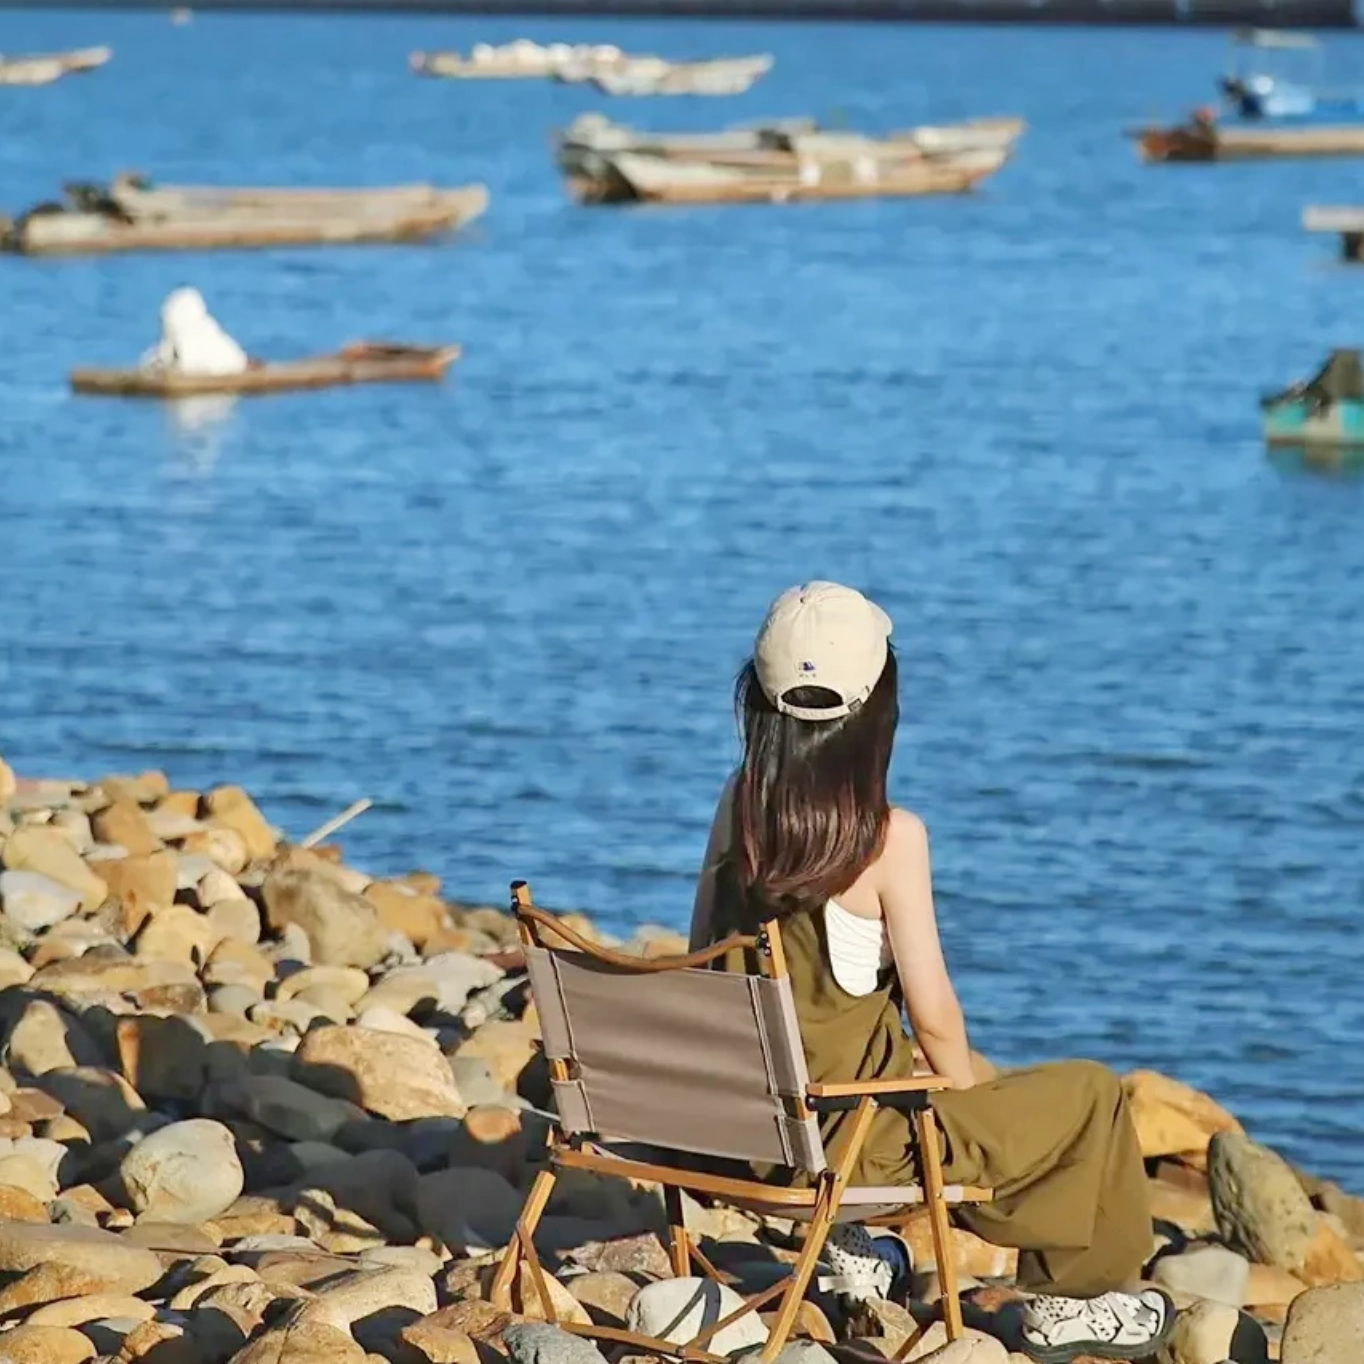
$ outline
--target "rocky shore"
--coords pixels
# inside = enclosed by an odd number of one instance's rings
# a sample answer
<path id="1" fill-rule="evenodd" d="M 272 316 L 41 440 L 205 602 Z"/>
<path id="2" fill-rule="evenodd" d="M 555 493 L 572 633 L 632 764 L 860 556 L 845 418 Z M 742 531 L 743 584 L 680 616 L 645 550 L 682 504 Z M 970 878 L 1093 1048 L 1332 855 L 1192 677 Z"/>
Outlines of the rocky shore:
<path id="1" fill-rule="evenodd" d="M 431 874 L 377 880 L 343 863 L 338 847 L 287 845 L 240 787 L 179 791 L 157 772 L 84 782 L 19 779 L 0 759 L 0 1359 L 18 1364 L 365 1364 L 604 1364 L 597 1347 L 541 1323 L 536 1294 L 516 1291 L 511 1315 L 485 1301 L 492 1264 L 508 1239 L 543 1150 L 550 1102 L 513 921 L 504 911 L 447 903 Z M 1364 1359 L 1364 1201 L 1300 1172 L 1251 1139 L 1215 1100 L 1153 1071 L 1126 1076 L 1160 1223 L 1146 1274 L 1186 1308 L 1165 1364 L 1357 1364 Z M 666 1224 L 658 1191 L 573 1175 L 558 1182 L 539 1242 L 562 1319 L 659 1330 L 679 1306 L 659 1233 Z M 936 1326 L 908 1357 L 948 1364 L 1003 1364 L 1016 1346 L 1019 1296 L 1012 1287 L 1013 1255 L 956 1231 L 955 1256 L 968 1281 L 969 1340 L 947 1349 Z M 737 1291 L 757 1291 L 795 1254 L 792 1225 L 687 1201 L 688 1222 Z M 914 1325 L 904 1307 L 875 1302 L 849 1320 L 817 1293 L 804 1306 L 788 1364 L 893 1356 Z M 914 1231 L 916 1304 L 933 1302 L 937 1278 L 927 1230 Z M 676 933 L 642 929 L 627 949 L 654 956 L 683 947 Z M 721 1345 L 752 1347 L 751 1333 Z"/>

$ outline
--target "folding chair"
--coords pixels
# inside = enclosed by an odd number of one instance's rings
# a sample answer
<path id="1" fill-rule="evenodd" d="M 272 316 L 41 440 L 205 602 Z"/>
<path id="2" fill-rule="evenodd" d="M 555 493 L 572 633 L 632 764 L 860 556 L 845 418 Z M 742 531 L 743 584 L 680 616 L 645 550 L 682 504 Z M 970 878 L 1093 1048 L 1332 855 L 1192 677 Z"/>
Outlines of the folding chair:
<path id="1" fill-rule="evenodd" d="M 491 1285 L 491 1302 L 509 1310 L 512 1286 L 524 1261 L 547 1321 L 557 1318 L 533 1239 L 556 1182 L 556 1169 L 581 1170 L 663 1186 L 672 1271 L 685 1278 L 694 1262 L 708 1278 L 723 1280 L 684 1226 L 683 1189 L 747 1210 L 809 1223 L 803 1247 L 790 1274 L 680 1345 L 616 1328 L 557 1323 L 572 1332 L 691 1360 L 719 1361 L 706 1347 L 718 1331 L 751 1312 L 779 1303 L 760 1361 L 769 1364 L 787 1341 L 831 1225 L 842 1220 L 901 1227 L 917 1215 L 928 1215 L 941 1283 L 940 1311 L 949 1341 L 963 1334 L 957 1275 L 949 1231 L 948 1204 L 990 1201 L 990 1189 L 943 1185 L 938 1128 L 927 1094 L 951 1085 L 940 1075 L 834 1084 L 809 1083 L 778 924 L 769 921 L 756 936 L 737 935 L 690 955 L 646 959 L 605 949 L 533 905 L 527 884 L 515 881 L 512 892 L 559 1115 L 547 1166 L 538 1174 Z M 848 1182 L 878 1106 L 912 1114 L 921 1182 L 918 1186 L 855 1187 Z M 809 1177 L 809 1187 L 790 1187 L 699 1172 L 672 1164 L 680 1153 L 778 1165 Z M 815 1115 L 832 1110 L 852 1112 L 850 1139 L 835 1166 L 827 1163 Z M 756 951 L 763 972 L 753 975 L 705 968 L 735 947 Z M 921 1336 L 925 1325 L 895 1356 L 902 1360 Z M 625 1144 L 650 1148 L 646 1153 L 618 1149 Z"/>

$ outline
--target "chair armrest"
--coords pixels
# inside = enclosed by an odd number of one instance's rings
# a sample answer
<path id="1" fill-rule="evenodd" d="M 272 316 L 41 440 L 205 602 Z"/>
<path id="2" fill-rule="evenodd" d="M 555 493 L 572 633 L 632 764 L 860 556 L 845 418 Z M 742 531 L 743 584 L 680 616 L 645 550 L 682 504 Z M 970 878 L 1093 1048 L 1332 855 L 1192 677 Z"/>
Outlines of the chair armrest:
<path id="1" fill-rule="evenodd" d="M 872 1080 L 807 1085 L 807 1095 L 812 1098 L 835 1098 L 868 1096 L 875 1097 L 910 1092 L 934 1091 L 954 1088 L 954 1082 L 948 1077 L 934 1074 L 927 1074 L 901 1079 Z"/>

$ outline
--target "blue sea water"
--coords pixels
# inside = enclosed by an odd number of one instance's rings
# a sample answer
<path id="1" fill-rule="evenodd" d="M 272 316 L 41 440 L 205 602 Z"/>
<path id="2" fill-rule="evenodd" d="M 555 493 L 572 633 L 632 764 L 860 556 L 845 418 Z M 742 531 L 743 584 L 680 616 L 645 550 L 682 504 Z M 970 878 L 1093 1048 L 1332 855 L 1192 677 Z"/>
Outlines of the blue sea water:
<path id="1" fill-rule="evenodd" d="M 1304 204 L 1358 196 L 1358 162 L 1143 169 L 1122 129 L 1208 99 L 1223 50 L 1218 34 L 1168 31 L 201 15 L 182 28 L 155 14 L 3 12 L 0 51 L 113 43 L 111 66 L 44 90 L 0 90 L 0 205 L 12 211 L 54 194 L 61 181 L 135 166 L 166 181 L 301 184 L 486 181 L 492 210 L 467 236 L 440 246 L 0 262 L 0 750 L 21 772 L 83 774 L 161 766 L 182 786 L 239 780 L 295 835 L 362 795 L 378 804 L 345 835 L 351 860 L 378 870 L 437 869 L 452 895 L 500 902 L 511 877 L 528 876 L 543 903 L 586 908 L 612 926 L 684 922 L 714 798 L 736 752 L 728 689 L 769 598 L 792 581 L 819 575 L 861 584 L 895 615 L 905 705 L 893 789 L 930 824 L 944 937 L 978 1045 L 1003 1062 L 1076 1054 L 1168 1070 L 1210 1090 L 1296 1159 L 1364 1187 L 1364 857 L 1363 483 L 1269 462 L 1259 442 L 1257 394 L 1311 370 L 1330 346 L 1364 340 L 1364 280 L 1298 226 Z M 601 101 L 577 87 L 420 81 L 406 71 L 407 52 L 525 34 L 689 55 L 770 49 L 776 70 L 745 98 L 618 102 L 609 112 L 641 126 L 682 129 L 805 112 L 875 130 L 1001 112 L 1031 124 L 1016 162 L 972 198 L 764 208 L 616 211 L 571 206 L 551 166 L 550 131 Z M 464 343 L 467 355 L 447 386 L 340 391 L 183 409 L 70 396 L 72 366 L 130 362 L 154 337 L 160 299 L 187 281 L 256 355 L 315 353 L 361 335 Z"/>

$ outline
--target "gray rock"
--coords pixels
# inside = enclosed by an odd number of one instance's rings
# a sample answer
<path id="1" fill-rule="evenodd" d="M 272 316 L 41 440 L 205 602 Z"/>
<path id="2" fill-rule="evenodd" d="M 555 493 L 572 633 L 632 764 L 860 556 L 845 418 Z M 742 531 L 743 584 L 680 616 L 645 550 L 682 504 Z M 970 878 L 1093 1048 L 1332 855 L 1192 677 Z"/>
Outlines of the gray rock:
<path id="1" fill-rule="evenodd" d="M 1188 1250 L 1180 1254 L 1163 1256 L 1157 1263 L 1150 1274 L 1151 1281 L 1177 1294 L 1185 1294 L 1239 1308 L 1244 1305 L 1250 1266 L 1244 1256 L 1224 1246 L 1208 1245 Z"/>
<path id="2" fill-rule="evenodd" d="M 835 1357 L 820 1343 L 810 1340 L 801 1339 L 788 1341 L 775 1357 L 773 1364 L 836 1364 Z M 739 1359 L 751 1358 L 750 1354 L 744 1354 Z"/>
<path id="3" fill-rule="evenodd" d="M 677 1344 L 686 1343 L 702 1330 L 742 1307 L 743 1299 L 731 1289 L 708 1279 L 691 1277 L 667 1280 L 646 1285 L 631 1302 L 627 1316 L 627 1329 Z M 765 1344 L 768 1331 L 756 1314 L 747 1314 L 712 1336 L 707 1349 L 722 1355 Z"/>
<path id="4" fill-rule="evenodd" d="M 500 1174 L 486 1169 L 459 1167 L 424 1175 L 419 1178 L 416 1202 L 418 1224 L 425 1233 L 435 1236 L 451 1248 L 462 1247 L 470 1251 L 486 1251 L 505 1246 L 514 1230 L 525 1198 Z"/>
<path id="5" fill-rule="evenodd" d="M 1280 1156 L 1237 1132 L 1220 1132 L 1211 1139 L 1208 1156 L 1208 1174 L 1211 1200 L 1221 1239 L 1253 1261 L 1295 1270 L 1304 1263 L 1316 1229 L 1316 1213 L 1291 1167 Z"/>
<path id="6" fill-rule="evenodd" d="M 6 917 L 14 924 L 29 932 L 38 932 L 70 917 L 80 908 L 81 896 L 79 892 L 38 872 L 21 870 L 0 871 L 0 904 Z"/>
<path id="7" fill-rule="evenodd" d="M 325 1096 L 283 1076 L 247 1074 L 224 1086 L 224 1099 L 243 1115 L 280 1136 L 297 1141 L 307 1140 L 328 1141 L 336 1131 L 346 1123 L 366 1119 L 367 1115 L 357 1106 L 346 1101 Z"/>
<path id="8" fill-rule="evenodd" d="M 387 952 L 386 936 L 374 905 L 362 896 L 346 890 L 321 873 L 306 870 L 283 868 L 269 873 L 261 889 L 270 926 L 276 933 L 293 923 L 307 934 L 313 961 L 328 965 L 347 965 L 367 968 L 376 965 Z"/>
<path id="9" fill-rule="evenodd" d="M 400 967 L 385 976 L 385 986 L 390 981 L 400 982 L 409 978 L 434 984 L 436 1008 L 448 1014 L 456 1015 L 462 1010 L 471 993 L 499 981 L 505 973 L 487 960 L 463 953 L 451 951 L 433 956 L 416 965 Z"/>
<path id="10" fill-rule="evenodd" d="M 19 1138 L 0 1138 L 0 1157 L 12 1154 L 25 1156 L 34 1161 L 45 1177 L 60 1188 L 60 1172 L 63 1162 L 70 1155 L 65 1144 L 52 1139 L 28 1136 Z"/>
<path id="11" fill-rule="evenodd" d="M 221 1124 L 204 1118 L 172 1123 L 139 1142 L 124 1158 L 119 1170 L 132 1210 L 144 1218 L 161 1222 L 194 1223 L 210 1220 L 225 1211 L 243 1191 L 244 1177 L 232 1133 Z"/>
<path id="12" fill-rule="evenodd" d="M 480 1057 L 456 1055 L 447 1059 L 457 1090 L 468 1106 L 486 1105 L 505 1106 L 508 1100 L 505 1092 L 495 1079 L 491 1068 L 486 1059 Z"/>
<path id="13" fill-rule="evenodd" d="M 359 1257 L 361 1265 L 367 1267 L 395 1267 L 413 1271 L 431 1278 L 439 1272 L 443 1263 L 439 1256 L 424 1247 L 399 1245 L 370 1248 L 361 1252 Z"/>
<path id="14" fill-rule="evenodd" d="M 249 1010 L 260 1002 L 262 998 L 258 991 L 249 986 L 241 984 L 228 984 L 217 987 L 210 992 L 208 998 L 208 1012 L 218 1014 L 223 1014 L 246 1018 Z"/>
<path id="15" fill-rule="evenodd" d="M 597 1347 L 589 1341 L 544 1323 L 519 1322 L 505 1328 L 502 1339 L 514 1364 L 606 1364 L 605 1358 Z"/>
<path id="16" fill-rule="evenodd" d="M 1358 1364 L 1364 1335 L 1364 1283 L 1348 1283 L 1312 1289 L 1299 1295 L 1290 1306 L 1281 1342 L 1281 1364 Z"/>

